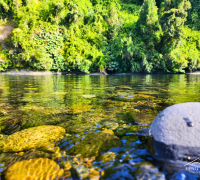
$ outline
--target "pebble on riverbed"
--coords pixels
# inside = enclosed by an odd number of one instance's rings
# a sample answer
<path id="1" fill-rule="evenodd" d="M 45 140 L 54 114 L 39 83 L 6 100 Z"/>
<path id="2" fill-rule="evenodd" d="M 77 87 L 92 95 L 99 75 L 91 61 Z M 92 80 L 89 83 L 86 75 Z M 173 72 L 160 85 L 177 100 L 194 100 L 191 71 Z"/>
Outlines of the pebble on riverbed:
<path id="1" fill-rule="evenodd" d="M 189 102 L 187 103 L 183 103 L 171 106 L 162 111 L 154 120 L 150 128 L 150 132 L 153 137 L 154 145 L 155 152 L 157 157 L 168 159 L 177 160 L 182 160 L 190 158 L 191 160 L 199 157 L 200 153 L 200 143 L 199 139 L 200 135 L 200 103 L 194 102 Z"/>

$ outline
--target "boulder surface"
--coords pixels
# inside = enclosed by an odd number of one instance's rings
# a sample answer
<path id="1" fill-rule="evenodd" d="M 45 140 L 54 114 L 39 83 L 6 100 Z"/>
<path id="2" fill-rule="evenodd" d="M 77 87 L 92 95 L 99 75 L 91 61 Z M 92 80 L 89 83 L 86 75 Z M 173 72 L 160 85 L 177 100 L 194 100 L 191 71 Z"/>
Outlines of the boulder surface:
<path id="1" fill-rule="evenodd" d="M 183 103 L 171 106 L 162 111 L 154 120 L 151 126 L 150 131 L 150 135 L 152 135 L 154 143 L 154 148 L 157 156 L 163 158 L 171 159 L 176 160 L 182 160 L 186 159 L 190 160 L 199 157 L 200 153 L 200 143 L 199 139 L 200 135 L 200 103 L 196 102 L 189 102 L 187 103 Z"/>

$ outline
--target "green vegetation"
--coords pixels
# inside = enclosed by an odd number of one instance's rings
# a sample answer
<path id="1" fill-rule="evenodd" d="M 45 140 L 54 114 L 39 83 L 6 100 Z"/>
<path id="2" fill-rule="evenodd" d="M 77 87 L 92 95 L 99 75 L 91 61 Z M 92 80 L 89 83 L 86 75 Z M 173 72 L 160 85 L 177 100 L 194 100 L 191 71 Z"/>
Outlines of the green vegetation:
<path id="1" fill-rule="evenodd" d="M 200 39 L 200 10 L 199 0 L 144 0 L 144 2 L 137 0 L 84 0 L 80 1 L 76 0 L 38 0 L 34 1 L 24 0 L 0 0 L 0 15 L 1 17 L 0 26 L 5 25 L 5 19 L 15 22 L 15 26 L 10 36 L 4 40 L 7 48 L 3 48 L 0 52 L 0 71 L 6 71 L 12 69 L 23 69 L 74 72 L 72 71 L 91 72 L 103 71 L 114 72 L 145 72 L 150 73 L 158 71 L 167 72 L 185 72 L 185 70 L 194 71 L 200 67 L 200 49 L 199 45 Z"/>

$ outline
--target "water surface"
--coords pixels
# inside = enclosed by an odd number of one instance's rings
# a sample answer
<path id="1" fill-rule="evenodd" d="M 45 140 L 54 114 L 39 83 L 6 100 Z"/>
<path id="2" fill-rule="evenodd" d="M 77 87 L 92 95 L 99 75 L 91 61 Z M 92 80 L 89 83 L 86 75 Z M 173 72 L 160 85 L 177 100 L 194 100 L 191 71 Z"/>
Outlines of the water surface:
<path id="1" fill-rule="evenodd" d="M 60 179 L 143 179 L 147 178 L 154 179 L 163 179 L 167 178 L 179 179 L 181 177 L 197 179 L 197 176 L 190 174 L 183 170 L 177 170 L 170 173 L 160 166 L 155 165 L 151 155 L 148 150 L 150 148 L 147 140 L 148 130 L 153 120 L 162 110 L 171 105 L 184 102 L 200 102 L 200 75 L 118 75 L 108 76 L 90 75 L 62 76 L 56 75 L 34 76 L 28 76 L 0 75 L 0 119 L 2 134 L 5 136 L 20 130 L 42 125 L 55 125 L 64 127 L 67 134 L 61 141 L 55 142 L 55 146 L 60 147 L 60 155 L 39 149 L 24 152 L 23 154 L 13 153 L 1 153 L 0 158 L 1 171 L 3 175 L 6 168 L 19 161 L 35 158 L 46 158 L 51 159 L 56 162 L 59 166 L 65 170 L 65 175 Z M 116 144 L 111 141 L 106 139 L 97 133 L 105 130 L 114 133 L 113 137 L 117 139 L 120 143 Z M 9 129 L 7 124 L 16 124 Z"/>

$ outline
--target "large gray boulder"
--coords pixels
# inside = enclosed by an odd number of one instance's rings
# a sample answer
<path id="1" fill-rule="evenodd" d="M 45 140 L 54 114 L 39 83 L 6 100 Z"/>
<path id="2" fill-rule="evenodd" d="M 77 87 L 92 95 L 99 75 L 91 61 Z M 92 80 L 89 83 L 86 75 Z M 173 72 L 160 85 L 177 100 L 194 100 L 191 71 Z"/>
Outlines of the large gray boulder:
<path id="1" fill-rule="evenodd" d="M 171 106 L 162 111 L 154 120 L 151 126 L 150 130 L 150 134 L 153 138 L 155 152 L 157 157 L 168 159 L 177 160 L 191 160 L 196 158 L 200 156 L 200 103 L 194 102 L 190 102 L 186 103 L 183 103 Z"/>

